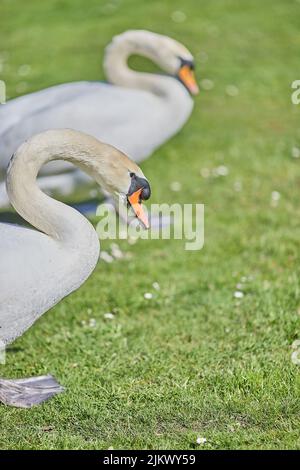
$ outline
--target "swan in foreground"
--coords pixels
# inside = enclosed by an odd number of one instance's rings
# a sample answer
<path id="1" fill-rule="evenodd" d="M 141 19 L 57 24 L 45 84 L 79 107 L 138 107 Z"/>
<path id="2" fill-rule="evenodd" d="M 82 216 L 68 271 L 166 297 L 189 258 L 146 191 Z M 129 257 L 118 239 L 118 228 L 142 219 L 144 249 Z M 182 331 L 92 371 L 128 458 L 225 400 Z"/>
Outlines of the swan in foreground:
<path id="1" fill-rule="evenodd" d="M 191 95 L 199 93 L 194 74 L 194 60 L 192 55 L 182 44 L 168 37 L 144 30 L 131 30 L 115 37 L 105 50 L 104 63 L 104 70 L 109 83 L 99 82 L 76 82 L 59 85 L 14 99 L 0 106 L 0 171 L 6 168 L 11 155 L 22 142 L 38 132 L 53 128 L 70 128 L 87 133 L 118 148 L 137 162 L 142 161 L 164 142 L 179 131 L 190 116 L 193 106 Z M 45 166 L 40 174 L 49 176 L 41 183 L 43 189 L 56 189 L 70 192 L 85 179 L 82 173 L 74 172 L 49 177 L 70 170 L 68 163 L 56 162 Z M 148 58 L 160 67 L 167 75 L 134 71 L 128 67 L 127 60 L 134 53 Z M 0 205 L 6 205 L 7 201 L 5 186 L 0 184 Z"/>
<path id="2" fill-rule="evenodd" d="M 99 241 L 96 232 L 87 219 L 74 209 L 49 197 L 39 189 L 36 180 L 39 169 L 48 161 L 61 160 L 71 162 L 85 171 L 110 194 L 130 205 L 144 226 L 148 226 L 147 216 L 142 207 L 142 200 L 150 198 L 150 186 L 140 168 L 125 155 L 110 145 L 104 144 L 92 137 L 77 131 L 60 129 L 47 131 L 37 135 L 21 145 L 10 161 L 6 181 L 9 198 L 16 211 L 37 230 L 0 222 L 0 340 L 6 345 L 21 335 L 44 313 L 66 296 L 82 285 L 95 268 L 99 254 Z M 0 379 L 0 401 L 6 404 L 22 407 L 29 407 L 40 402 L 63 390 L 51 375 L 27 379 L 15 380 Z"/>

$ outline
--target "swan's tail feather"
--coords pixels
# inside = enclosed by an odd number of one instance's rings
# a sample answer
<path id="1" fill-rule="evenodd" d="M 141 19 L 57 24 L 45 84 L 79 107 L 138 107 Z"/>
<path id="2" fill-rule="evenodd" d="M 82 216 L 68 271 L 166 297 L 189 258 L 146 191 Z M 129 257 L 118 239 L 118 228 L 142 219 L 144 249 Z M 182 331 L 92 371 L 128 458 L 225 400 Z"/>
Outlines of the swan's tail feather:
<path id="1" fill-rule="evenodd" d="M 6 405 L 23 408 L 30 408 L 43 402 L 49 399 L 53 396 L 64 391 L 64 388 L 57 382 L 53 376 L 49 375 L 43 376 L 14 380 L 6 379 L 0 379 L 0 402 Z"/>

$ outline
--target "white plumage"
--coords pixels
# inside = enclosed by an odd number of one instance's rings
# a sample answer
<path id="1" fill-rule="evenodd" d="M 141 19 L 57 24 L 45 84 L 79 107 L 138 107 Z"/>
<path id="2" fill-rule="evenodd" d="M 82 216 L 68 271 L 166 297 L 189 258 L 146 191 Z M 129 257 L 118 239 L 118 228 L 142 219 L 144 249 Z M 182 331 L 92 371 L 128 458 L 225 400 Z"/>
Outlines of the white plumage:
<path id="1" fill-rule="evenodd" d="M 12 100 L 4 105 L 0 105 L 0 171 L 5 169 L 12 154 L 23 141 L 38 132 L 53 128 L 71 128 L 85 132 L 113 145 L 131 156 L 135 162 L 140 162 L 179 130 L 190 116 L 193 106 L 193 101 L 184 84 L 176 78 L 184 62 L 193 63 L 193 57 L 185 47 L 171 38 L 146 31 L 137 30 L 126 32 L 114 38 L 105 53 L 104 68 L 110 83 L 94 82 L 86 82 L 70 83 L 56 86 Z M 77 173 L 66 162 L 55 162 L 44 167 L 40 175 L 56 175 L 64 171 L 72 172 L 61 179 L 55 177 L 41 181 L 43 189 L 64 189 L 69 184 L 71 190 L 86 177 Z M 130 70 L 127 65 L 127 59 L 132 54 L 139 54 L 147 57 L 158 64 L 168 75 L 143 73 Z M 0 186 L 0 206 L 8 202 L 4 188 Z"/>
<path id="2" fill-rule="evenodd" d="M 20 215 L 38 230 L 0 222 L 0 340 L 5 344 L 9 344 L 26 330 L 45 312 L 67 295 L 79 287 L 89 276 L 97 263 L 99 254 L 99 239 L 93 227 L 86 218 L 74 209 L 51 198 L 42 192 L 36 184 L 36 176 L 42 165 L 52 160 L 65 160 L 77 165 L 84 170 L 109 192 L 123 200 L 127 194 L 131 184 L 132 173 L 146 181 L 144 175 L 137 165 L 113 147 L 101 143 L 92 137 L 73 130 L 51 130 L 35 136 L 19 148 L 10 163 L 7 176 L 7 185 L 10 201 Z M 46 390 L 41 395 L 41 378 L 36 378 L 37 382 L 31 379 L 30 384 L 34 387 L 38 382 L 38 389 L 34 392 L 22 389 L 22 384 L 17 383 L 17 390 L 13 388 L 16 384 L 0 379 L 0 401 L 18 406 L 30 406 L 61 390 L 53 379 L 47 378 Z"/>

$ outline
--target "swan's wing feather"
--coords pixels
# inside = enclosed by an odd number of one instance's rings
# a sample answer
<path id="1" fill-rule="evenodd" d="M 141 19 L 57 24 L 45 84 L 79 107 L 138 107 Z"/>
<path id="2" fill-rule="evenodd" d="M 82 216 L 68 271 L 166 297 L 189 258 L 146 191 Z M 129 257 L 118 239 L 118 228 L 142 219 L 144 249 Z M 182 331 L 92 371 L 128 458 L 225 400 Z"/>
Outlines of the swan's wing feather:
<path id="1" fill-rule="evenodd" d="M 33 324 L 40 316 L 73 290 L 78 287 L 69 280 L 66 274 L 72 272 L 70 265 L 74 260 L 71 253 L 49 237 L 32 229 L 5 223 L 0 223 L 0 319 L 0 340 L 5 343 L 9 343 L 19 336 Z"/>
<path id="2" fill-rule="evenodd" d="M 83 82 L 67 84 L 51 88 L 13 100 L 4 107 L 0 107 L 0 174 L 5 171 L 10 158 L 20 144 L 33 135 L 51 128 L 72 128 L 94 136 L 100 140 L 111 144 L 127 154 L 136 162 L 140 162 L 179 130 L 192 112 L 193 102 L 180 84 L 176 85 L 176 81 L 172 80 L 173 92 L 178 99 L 173 101 L 142 90 L 129 89 L 99 82 Z M 79 181 L 86 181 L 85 175 L 77 169 L 75 174 L 74 168 L 70 163 L 58 161 L 44 165 L 40 175 L 53 175 L 53 185 L 58 191 L 62 191 L 66 188 L 57 181 L 56 175 L 62 172 L 69 171 L 72 179 L 74 174 L 74 185 Z M 0 207 L 7 204 L 5 190 L 3 195 L 3 185 L 0 189 Z M 75 175 L 83 175 L 76 180 Z"/>
<path id="3" fill-rule="evenodd" d="M 88 93 L 93 91 L 98 84 L 97 82 L 87 82 L 77 82 L 58 85 L 13 99 L 4 104 L 0 105 L 0 169 L 5 169 L 11 157 L 14 152 L 22 142 L 37 133 L 50 128 L 50 126 L 45 126 L 45 120 L 48 110 L 55 109 L 59 110 L 62 105 Z M 44 122 L 39 122 L 40 118 Z M 24 130 L 21 129 L 25 126 Z"/>
<path id="4" fill-rule="evenodd" d="M 88 82 L 81 84 L 63 85 L 19 98 L 7 104 L 7 113 L 2 110 L 2 118 L 6 123 L 0 130 L 1 147 L 0 152 L 0 165 L 5 168 L 10 157 L 22 142 L 34 134 L 52 128 L 71 128 L 85 132 L 113 145 L 129 154 L 134 159 L 148 155 L 156 147 L 166 139 L 166 131 L 162 124 L 165 120 L 164 107 L 159 98 L 145 91 L 126 89 L 99 82 Z M 55 172 L 56 163 L 48 165 L 48 170 L 44 170 L 44 174 Z M 68 164 L 59 162 L 57 172 L 67 168 Z M 31 101 L 35 105 L 31 108 Z"/>
<path id="5" fill-rule="evenodd" d="M 0 105 L 0 136 L 10 128 L 16 125 L 31 115 L 51 107 L 55 107 L 65 101 L 71 100 L 80 94 L 82 94 L 90 90 L 94 86 L 94 82 L 87 82 L 77 82 L 58 85 L 50 87 L 46 89 L 35 92 L 10 100 L 5 104 Z"/>

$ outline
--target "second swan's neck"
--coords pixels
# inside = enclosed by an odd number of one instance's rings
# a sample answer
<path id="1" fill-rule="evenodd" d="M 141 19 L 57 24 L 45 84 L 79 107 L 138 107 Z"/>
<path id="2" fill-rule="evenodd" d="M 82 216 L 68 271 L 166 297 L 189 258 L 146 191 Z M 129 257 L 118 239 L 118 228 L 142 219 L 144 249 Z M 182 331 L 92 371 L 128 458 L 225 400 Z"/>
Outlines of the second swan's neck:
<path id="1" fill-rule="evenodd" d="M 90 136 L 70 130 L 51 130 L 35 136 L 21 146 L 12 158 L 8 169 L 6 182 L 9 199 L 16 211 L 30 224 L 40 231 L 54 239 L 77 249 L 81 246 L 99 245 L 96 233 L 89 221 L 76 210 L 50 197 L 41 191 L 36 181 L 39 170 L 47 162 L 58 159 L 70 161 L 93 176 L 93 161 L 96 155 L 100 154 L 106 146 Z M 105 160 L 102 165 L 105 167 Z"/>
<path id="2" fill-rule="evenodd" d="M 163 75 L 152 73 L 138 72 L 129 68 L 127 63 L 130 56 L 134 54 L 140 55 L 149 59 L 157 64 L 157 59 L 154 51 L 151 45 L 151 39 L 152 33 L 135 31 L 129 31 L 114 38 L 112 42 L 108 45 L 105 51 L 104 64 L 104 71 L 109 82 L 115 85 L 130 88 L 144 90 L 164 98 L 176 98 L 179 92 L 186 100 L 191 100 L 183 85 L 172 76 Z"/>

